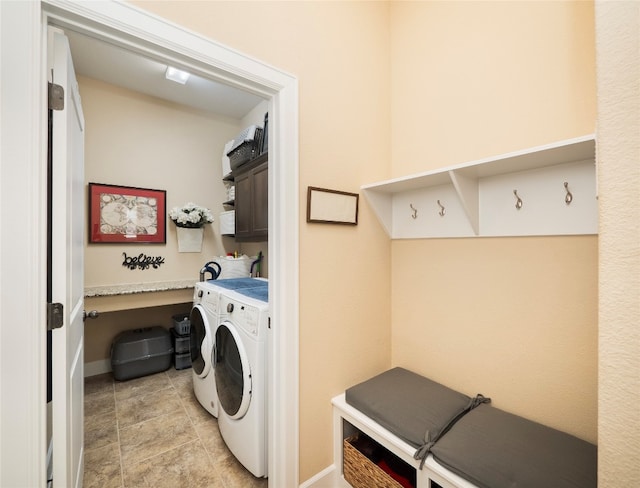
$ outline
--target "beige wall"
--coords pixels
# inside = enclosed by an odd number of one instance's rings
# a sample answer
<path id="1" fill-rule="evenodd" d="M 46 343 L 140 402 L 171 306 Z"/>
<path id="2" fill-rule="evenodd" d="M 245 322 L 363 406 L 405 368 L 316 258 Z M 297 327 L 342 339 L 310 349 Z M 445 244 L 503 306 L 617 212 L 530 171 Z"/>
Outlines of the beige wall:
<path id="1" fill-rule="evenodd" d="M 222 177 L 221 157 L 225 143 L 236 135 L 240 128 L 239 121 L 214 115 L 133 92 L 94 79 L 79 77 L 79 83 L 86 123 L 85 181 L 166 190 L 167 209 L 192 201 L 208 208 L 214 213 L 215 222 L 206 226 L 202 253 L 178 253 L 175 226 L 166 215 L 166 244 L 88 244 L 86 249 L 85 286 L 196 279 L 203 264 L 212 258 L 238 248 L 233 239 L 220 237 L 218 214 L 224 210 L 222 203 L 226 198 Z M 130 270 L 122 266 L 123 252 L 130 256 L 141 254 L 164 257 L 165 261 L 158 269 Z"/>
<path id="2" fill-rule="evenodd" d="M 493 405 L 596 442 L 597 408 L 597 236 L 571 237 L 394 241 L 392 245 L 392 364 L 408 367 L 471 395 L 480 392 L 493 398 Z M 394 2 L 391 9 L 392 29 L 392 174 L 398 176 L 481 158 L 591 133 L 595 131 L 595 59 L 593 5 L 588 2 Z"/>
<path id="3" fill-rule="evenodd" d="M 599 394 L 599 486 L 603 488 L 640 485 L 640 336 L 640 212 L 638 205 L 640 194 L 640 30 L 640 4 L 636 2 L 601 2 L 596 6 L 598 89 L 598 172 L 600 188 L 600 239 Z"/>
<path id="4" fill-rule="evenodd" d="M 392 255 L 393 337 L 393 363 L 421 373 L 471 396 L 480 393 L 492 398 L 493 405 L 595 442 L 597 415 L 597 240 L 590 236 L 560 238 L 517 238 L 437 239 L 429 241 L 407 240 L 394 243 Z"/>
<path id="5" fill-rule="evenodd" d="M 392 123 L 392 174 L 399 176 L 492 156 L 591 133 L 595 131 L 595 80 L 593 3 L 589 2 L 491 1 L 430 1 L 400 2 L 391 3 Z"/>

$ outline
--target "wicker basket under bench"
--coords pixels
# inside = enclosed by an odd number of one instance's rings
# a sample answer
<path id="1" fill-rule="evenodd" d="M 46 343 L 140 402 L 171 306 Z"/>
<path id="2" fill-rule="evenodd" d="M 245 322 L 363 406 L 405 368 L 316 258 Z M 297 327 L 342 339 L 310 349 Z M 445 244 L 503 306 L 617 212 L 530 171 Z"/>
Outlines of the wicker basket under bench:
<path id="1" fill-rule="evenodd" d="M 354 488 L 369 488 L 373 487 L 382 488 L 403 488 L 403 485 L 377 464 L 364 453 L 360 451 L 356 445 L 363 437 L 372 443 L 375 442 L 362 433 L 347 437 L 343 442 L 343 474 L 346 481 Z M 416 472 L 411 467 L 396 456 L 378 445 L 379 447 L 378 451 L 386 451 L 386 455 L 382 453 L 381 457 L 386 461 L 388 466 L 395 467 L 400 463 L 404 463 L 403 469 L 395 469 L 396 474 L 403 476 L 414 488 L 416 484 L 415 480 Z M 392 457 L 394 462 L 388 460 Z"/>

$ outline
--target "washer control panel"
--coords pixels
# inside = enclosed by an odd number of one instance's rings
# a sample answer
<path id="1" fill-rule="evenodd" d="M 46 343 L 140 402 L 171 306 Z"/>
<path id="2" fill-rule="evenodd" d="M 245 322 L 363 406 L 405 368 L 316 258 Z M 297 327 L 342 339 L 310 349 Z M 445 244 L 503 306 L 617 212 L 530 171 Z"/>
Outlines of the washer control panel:
<path id="1" fill-rule="evenodd" d="M 256 307 L 242 303 L 228 301 L 224 307 L 228 313 L 228 319 L 232 321 L 237 327 L 242 329 L 253 336 L 258 336 L 259 331 L 258 330 L 260 315 L 259 311 Z"/>

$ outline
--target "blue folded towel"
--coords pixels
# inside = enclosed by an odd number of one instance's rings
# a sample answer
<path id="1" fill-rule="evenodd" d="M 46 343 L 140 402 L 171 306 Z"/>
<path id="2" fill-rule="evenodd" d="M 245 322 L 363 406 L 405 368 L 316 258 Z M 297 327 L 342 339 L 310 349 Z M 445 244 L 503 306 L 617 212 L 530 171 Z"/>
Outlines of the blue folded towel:
<path id="1" fill-rule="evenodd" d="M 239 293 L 248 297 L 252 298 L 268 303 L 268 286 L 264 285 L 266 286 L 249 288 L 244 288 L 236 290 Z"/>
<path id="2" fill-rule="evenodd" d="M 208 282 L 226 289 L 237 290 L 245 288 L 262 287 L 268 286 L 267 282 L 263 280 L 259 280 L 252 278 L 234 278 L 213 280 L 209 280 Z"/>

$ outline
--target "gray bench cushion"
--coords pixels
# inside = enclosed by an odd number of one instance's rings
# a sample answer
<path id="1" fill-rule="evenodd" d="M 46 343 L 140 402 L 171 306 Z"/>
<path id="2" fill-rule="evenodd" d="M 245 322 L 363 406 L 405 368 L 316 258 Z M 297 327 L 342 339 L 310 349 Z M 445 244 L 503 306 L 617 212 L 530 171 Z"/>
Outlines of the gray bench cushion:
<path id="1" fill-rule="evenodd" d="M 437 439 L 448 425 L 468 408 L 473 399 L 422 376 L 402 368 L 397 367 L 347 389 L 345 393 L 346 402 L 363 413 L 400 438 L 417 448 Z"/>
<path id="2" fill-rule="evenodd" d="M 545 486 L 557 488 L 595 488 L 597 484 L 597 447 L 570 435 L 487 405 L 481 405 L 462 417 L 431 449 L 434 459 L 440 464 L 481 488 L 539 488 Z"/>

